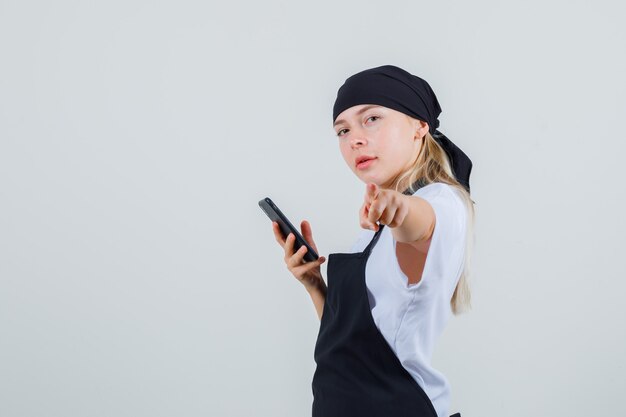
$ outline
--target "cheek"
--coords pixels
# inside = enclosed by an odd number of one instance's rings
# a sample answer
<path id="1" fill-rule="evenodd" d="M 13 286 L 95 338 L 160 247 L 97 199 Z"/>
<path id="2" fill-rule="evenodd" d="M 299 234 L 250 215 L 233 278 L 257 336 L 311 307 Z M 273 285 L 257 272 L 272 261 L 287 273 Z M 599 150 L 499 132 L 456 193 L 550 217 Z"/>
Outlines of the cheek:
<path id="1" fill-rule="evenodd" d="M 388 164 L 388 168 L 392 169 L 396 166 L 405 166 L 406 160 L 410 159 L 410 155 L 412 154 L 412 150 L 409 145 L 406 141 L 394 140 L 394 143 L 388 143 L 384 150 L 385 160 Z"/>
<path id="2" fill-rule="evenodd" d="M 346 162 L 349 162 L 349 150 L 344 144 L 340 144 L 339 148 L 343 158 Z"/>

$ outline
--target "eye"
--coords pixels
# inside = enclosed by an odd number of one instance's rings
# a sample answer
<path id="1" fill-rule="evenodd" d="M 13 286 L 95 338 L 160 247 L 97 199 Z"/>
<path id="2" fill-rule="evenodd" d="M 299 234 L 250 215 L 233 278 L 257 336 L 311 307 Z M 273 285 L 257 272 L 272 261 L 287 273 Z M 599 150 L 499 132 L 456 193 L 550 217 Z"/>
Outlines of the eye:
<path id="1" fill-rule="evenodd" d="M 367 118 L 366 121 L 372 119 L 380 119 L 380 116 L 371 116 Z M 341 132 L 342 133 L 345 130 L 349 130 L 347 129 L 341 129 L 341 130 L 337 132 L 337 136 L 342 136 Z"/>

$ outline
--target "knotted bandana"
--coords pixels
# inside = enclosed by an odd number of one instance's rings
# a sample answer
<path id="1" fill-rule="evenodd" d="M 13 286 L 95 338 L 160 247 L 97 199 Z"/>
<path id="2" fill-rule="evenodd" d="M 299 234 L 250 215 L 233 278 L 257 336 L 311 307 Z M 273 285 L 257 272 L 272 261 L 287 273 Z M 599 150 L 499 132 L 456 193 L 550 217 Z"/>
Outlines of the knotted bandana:
<path id="1" fill-rule="evenodd" d="M 430 133 L 445 151 L 451 163 L 454 176 L 470 192 L 469 180 L 472 167 L 472 163 L 468 156 L 442 133 L 438 130 L 439 124 L 438 116 L 442 112 L 434 92 L 426 81 L 396 66 L 390 65 L 385 65 L 362 71 L 349 77 L 339 89 L 333 109 L 333 124 L 341 112 L 355 105 L 368 104 L 375 104 L 393 109 L 428 123 Z"/>

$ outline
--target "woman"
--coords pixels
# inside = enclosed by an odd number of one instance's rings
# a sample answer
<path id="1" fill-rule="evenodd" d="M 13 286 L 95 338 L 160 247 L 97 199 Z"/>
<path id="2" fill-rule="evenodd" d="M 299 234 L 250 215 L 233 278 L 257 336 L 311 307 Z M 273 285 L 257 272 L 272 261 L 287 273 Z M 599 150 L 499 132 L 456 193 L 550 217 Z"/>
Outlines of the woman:
<path id="1" fill-rule="evenodd" d="M 360 224 L 364 229 L 349 253 L 329 254 L 328 287 L 319 272 L 324 256 L 313 262 L 303 262 L 306 246 L 293 253 L 293 234 L 283 239 L 276 223 L 272 226 L 277 240 L 284 249 L 287 268 L 309 291 L 321 321 L 314 355 L 317 365 L 313 380 L 313 417 L 410 417 L 448 417 L 450 402 L 450 387 L 445 377 L 430 365 L 433 347 L 446 325 L 451 313 L 458 314 L 470 305 L 469 288 L 467 282 L 473 232 L 474 213 L 469 184 L 472 163 L 466 155 L 438 130 L 440 109 L 436 96 L 426 81 L 396 66 L 385 65 L 360 72 L 348 78 L 338 92 L 333 111 L 333 124 L 341 152 L 350 169 L 367 185 L 359 214 Z M 301 227 L 303 236 L 317 252 L 309 223 L 303 220 Z"/>

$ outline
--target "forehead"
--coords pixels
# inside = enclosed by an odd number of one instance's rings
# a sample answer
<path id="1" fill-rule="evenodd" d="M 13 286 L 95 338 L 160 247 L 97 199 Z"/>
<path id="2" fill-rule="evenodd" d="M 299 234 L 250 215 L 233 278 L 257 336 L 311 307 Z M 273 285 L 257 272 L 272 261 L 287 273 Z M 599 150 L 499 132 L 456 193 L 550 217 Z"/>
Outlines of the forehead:
<path id="1" fill-rule="evenodd" d="M 338 115 L 336 120 L 333 125 L 334 126 L 346 122 L 346 119 L 358 116 L 366 111 L 370 109 L 388 109 L 385 107 L 380 105 L 374 104 L 362 104 L 360 105 L 356 105 L 349 108 L 343 111 Z"/>

